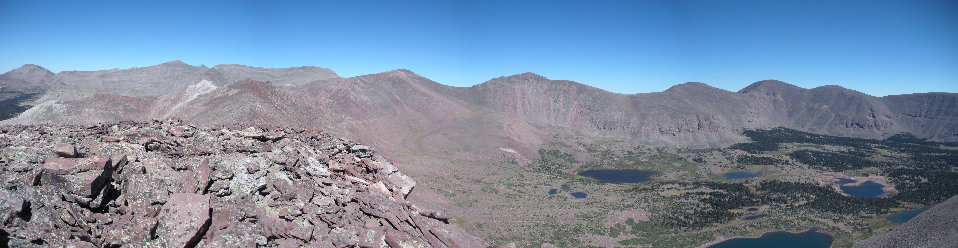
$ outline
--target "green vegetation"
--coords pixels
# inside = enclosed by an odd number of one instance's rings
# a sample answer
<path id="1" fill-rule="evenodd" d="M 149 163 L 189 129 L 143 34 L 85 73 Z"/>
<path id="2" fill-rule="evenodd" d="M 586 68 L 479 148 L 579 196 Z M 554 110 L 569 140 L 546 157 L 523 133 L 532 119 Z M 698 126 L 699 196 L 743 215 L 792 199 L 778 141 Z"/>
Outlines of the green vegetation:
<path id="1" fill-rule="evenodd" d="M 31 99 L 40 93 L 35 93 L 13 92 L 5 91 L 0 93 L 0 100 L 0 120 L 4 120 L 12 118 L 16 116 L 30 108 L 30 106 L 23 106 L 22 103 Z"/>
<path id="2" fill-rule="evenodd" d="M 901 192 L 893 198 L 905 202 L 916 203 L 926 205 L 932 205 L 943 201 L 952 196 L 958 194 L 958 173 L 954 172 L 939 172 L 925 171 L 910 169 L 901 169 L 890 172 L 889 177 L 893 178 L 897 189 Z"/>
<path id="3" fill-rule="evenodd" d="M 745 132 L 752 141 L 706 152 L 697 150 L 648 147 L 626 142 L 591 141 L 586 139 L 557 135 L 538 151 L 539 157 L 527 164 L 516 168 L 525 183 L 521 185 L 497 183 L 508 187 L 478 187 L 472 192 L 458 192 L 464 196 L 478 193 L 488 197 L 471 197 L 461 202 L 467 205 L 492 199 L 520 199 L 539 202 L 531 209 L 505 203 L 495 211 L 518 211 L 523 216 L 535 216 L 536 222 L 507 227 L 511 230 L 526 230 L 515 233 L 489 232 L 495 242 L 514 242 L 523 247 L 535 247 L 544 242 L 564 247 L 617 246 L 696 247 L 722 236 L 758 236 L 765 232 L 778 230 L 801 231 L 817 227 L 835 237 L 835 247 L 848 247 L 856 241 L 892 228 L 883 218 L 890 212 L 912 207 L 932 205 L 958 193 L 958 151 L 954 144 L 922 140 L 906 134 L 896 135 L 885 140 L 876 140 L 819 135 L 782 128 L 770 130 L 750 130 Z M 831 186 L 818 185 L 822 175 L 844 177 L 882 176 L 901 193 L 889 198 L 863 198 L 844 195 Z M 609 184 L 576 176 L 577 172 L 591 169 L 645 169 L 659 172 L 652 181 L 628 184 Z M 721 175 L 731 171 L 761 172 L 763 177 L 744 180 L 725 181 Z M 473 220 L 466 225 L 470 229 L 487 229 L 499 222 Z M 643 221 L 623 218 L 637 211 L 644 212 Z M 588 192 L 588 198 L 573 199 L 568 192 Z M 560 194 L 548 195 L 549 189 L 560 189 L 560 185 L 569 185 L 572 189 L 560 190 Z M 742 217 L 760 214 L 767 217 L 746 220 Z"/>
<path id="4" fill-rule="evenodd" d="M 783 165 L 789 163 L 786 161 L 781 159 L 770 157 L 763 157 L 751 155 L 743 155 L 736 158 L 736 162 L 740 164 L 751 165 Z"/>
<path id="5" fill-rule="evenodd" d="M 864 154 L 846 153 L 826 152 L 807 150 L 800 150 L 788 154 L 788 156 L 797 161 L 826 171 L 839 171 L 863 169 L 869 167 L 877 167 L 881 165 L 880 163 L 865 159 Z"/>
<path id="6" fill-rule="evenodd" d="M 569 168 L 575 164 L 580 163 L 578 159 L 572 154 L 553 149 L 549 150 L 543 149 L 538 150 L 539 158 L 532 163 L 532 167 L 544 172 L 549 173 L 558 174 L 563 169 Z"/>
<path id="7" fill-rule="evenodd" d="M 830 188 L 807 183 L 788 182 L 776 181 L 766 181 L 759 184 L 757 190 L 764 193 L 764 200 L 767 202 L 780 204 L 786 206 L 794 206 L 793 203 L 805 202 L 797 207 L 807 208 L 819 211 L 826 212 L 855 215 L 866 214 L 881 214 L 892 208 L 899 207 L 901 204 L 894 200 L 885 198 L 865 198 L 846 196 L 839 193 Z"/>

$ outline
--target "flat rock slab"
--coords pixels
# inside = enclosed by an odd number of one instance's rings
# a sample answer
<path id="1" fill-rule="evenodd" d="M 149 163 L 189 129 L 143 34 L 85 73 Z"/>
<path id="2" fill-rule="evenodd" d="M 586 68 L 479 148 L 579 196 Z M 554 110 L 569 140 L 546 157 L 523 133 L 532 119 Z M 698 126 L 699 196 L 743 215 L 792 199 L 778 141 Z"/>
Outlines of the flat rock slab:
<path id="1" fill-rule="evenodd" d="M 46 159 L 43 166 L 44 173 L 50 173 L 58 175 L 73 174 L 93 170 L 106 170 L 110 169 L 111 163 L 111 159 L 107 157 L 93 156 L 94 157 L 82 158 L 67 158 L 51 157 Z"/>
<path id="2" fill-rule="evenodd" d="M 109 181 L 112 176 L 111 158 L 94 156 L 87 158 L 64 158 L 52 157 L 45 160 L 42 171 L 41 184 L 48 185 L 55 185 L 75 195 L 85 197 L 94 198 Z"/>
<path id="3" fill-rule="evenodd" d="M 197 244 L 211 224 L 211 219 L 210 196 L 188 193 L 174 193 L 161 209 L 158 218 L 156 233 L 160 242 L 165 244 L 166 247 L 192 247 Z"/>

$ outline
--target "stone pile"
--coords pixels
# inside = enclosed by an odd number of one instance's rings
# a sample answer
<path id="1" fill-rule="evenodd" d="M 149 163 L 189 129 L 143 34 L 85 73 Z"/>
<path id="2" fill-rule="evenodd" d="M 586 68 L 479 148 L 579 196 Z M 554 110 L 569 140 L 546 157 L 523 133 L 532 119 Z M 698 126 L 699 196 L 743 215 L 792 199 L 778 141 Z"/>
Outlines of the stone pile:
<path id="1" fill-rule="evenodd" d="M 83 126 L 41 125 L 0 127 L 0 246 L 23 247 L 311 247 L 483 247 L 485 243 L 448 223 L 448 217 L 439 212 L 420 209 L 405 199 L 416 183 L 368 147 L 318 131 L 285 128 L 271 129 L 256 127 L 199 127 L 173 120 L 144 123 L 128 122 Z"/>

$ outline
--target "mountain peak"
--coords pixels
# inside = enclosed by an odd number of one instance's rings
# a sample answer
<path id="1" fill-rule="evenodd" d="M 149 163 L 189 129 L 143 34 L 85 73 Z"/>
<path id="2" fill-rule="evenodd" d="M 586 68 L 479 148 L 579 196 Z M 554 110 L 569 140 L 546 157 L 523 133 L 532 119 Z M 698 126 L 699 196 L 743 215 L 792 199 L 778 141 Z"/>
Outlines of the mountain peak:
<path id="1" fill-rule="evenodd" d="M 390 71 L 384 72 L 384 74 L 391 75 L 417 75 L 417 76 L 419 75 L 407 69 L 396 69 Z"/>
<path id="2" fill-rule="evenodd" d="M 709 91 L 722 90 L 717 88 L 716 88 L 704 83 L 698 82 L 686 82 L 686 83 L 675 85 L 666 90 L 665 92 L 702 92 Z"/>
<path id="3" fill-rule="evenodd" d="M 535 73 L 530 72 L 526 72 L 524 73 L 518 74 L 506 77 L 507 78 L 526 79 L 536 79 L 547 80 L 549 79 L 545 77 Z"/>
<path id="4" fill-rule="evenodd" d="M 777 80 L 770 79 L 768 80 L 762 80 L 754 83 L 738 91 L 738 93 L 761 92 L 777 92 L 789 90 L 803 90 L 803 88 Z"/>
<path id="5" fill-rule="evenodd" d="M 174 60 L 160 64 L 163 65 L 188 65 L 188 64 L 180 60 Z"/>
<path id="6" fill-rule="evenodd" d="M 33 64 L 25 64 L 25 65 L 0 75 L 0 78 L 7 79 L 15 79 L 27 81 L 38 81 L 44 78 L 49 77 L 54 75 L 54 73 L 40 66 Z"/>
<path id="7" fill-rule="evenodd" d="M 515 82 L 538 81 L 548 81 L 549 79 L 543 76 L 530 72 L 524 72 L 526 73 L 517 74 L 509 76 L 505 76 L 494 78 L 486 82 Z"/>

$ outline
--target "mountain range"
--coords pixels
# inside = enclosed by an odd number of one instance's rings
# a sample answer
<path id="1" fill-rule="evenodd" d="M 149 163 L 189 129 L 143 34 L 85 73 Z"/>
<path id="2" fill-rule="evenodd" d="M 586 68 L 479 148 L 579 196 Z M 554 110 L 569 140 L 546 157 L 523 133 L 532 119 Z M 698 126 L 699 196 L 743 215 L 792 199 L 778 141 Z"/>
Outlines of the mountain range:
<path id="1" fill-rule="evenodd" d="M 927 93 L 876 97 L 834 85 L 806 89 L 776 80 L 758 81 L 735 93 L 700 83 L 687 83 L 676 85 L 663 92 L 632 94 L 613 93 L 572 81 L 553 80 L 531 73 L 496 78 L 471 87 L 454 87 L 441 84 L 407 70 L 396 70 L 344 79 L 327 68 L 305 67 L 274 69 L 239 65 L 193 66 L 177 60 L 155 66 L 95 71 L 66 71 L 55 74 L 37 65 L 26 65 L 0 75 L 0 91 L 41 91 L 42 96 L 30 103 L 33 107 L 3 124 L 63 123 L 87 124 L 175 117 L 199 123 L 248 123 L 322 129 L 361 138 L 389 153 L 398 153 L 405 134 L 413 130 L 482 135 L 495 139 L 522 155 L 535 150 L 543 134 L 565 132 L 592 137 L 628 140 L 651 145 L 699 147 L 722 146 L 743 141 L 742 130 L 783 127 L 823 134 L 856 137 L 881 138 L 900 133 L 911 133 L 918 137 L 939 141 L 958 141 L 958 93 Z M 463 141 L 456 137 L 437 137 L 467 153 L 497 147 L 482 147 L 483 142 Z"/>
<path id="2" fill-rule="evenodd" d="M 559 188 L 595 186 L 584 182 L 569 169 L 559 173 L 543 172 L 537 166 L 554 157 L 579 167 L 596 161 L 618 166 L 624 162 L 615 159 L 613 149 L 625 149 L 632 167 L 639 164 L 669 171 L 688 163 L 695 165 L 683 171 L 662 174 L 663 179 L 694 175 L 705 177 L 730 169 L 743 170 L 743 164 L 732 160 L 745 158 L 770 159 L 776 164 L 784 158 L 746 156 L 745 152 L 723 148 L 719 152 L 688 153 L 682 148 L 716 148 L 749 141 L 746 130 L 782 127 L 808 132 L 793 132 L 799 136 L 819 134 L 882 139 L 905 133 L 933 141 L 958 142 L 958 93 L 926 93 L 877 97 L 834 85 L 806 89 L 776 80 L 761 80 L 735 92 L 693 82 L 676 85 L 662 92 L 621 95 L 572 81 L 550 79 L 533 73 L 499 77 L 471 87 L 446 86 L 405 69 L 345 78 L 328 69 L 311 66 L 275 69 L 240 65 L 192 66 L 177 60 L 153 66 L 125 69 L 53 72 L 36 65 L 25 65 L 0 76 L 0 116 L 14 116 L 0 123 L 14 129 L 58 123 L 58 129 L 122 126 L 129 121 L 152 124 L 151 119 L 167 120 L 187 128 L 215 127 L 210 133 L 225 133 L 231 128 L 293 128 L 345 137 L 370 146 L 417 182 L 416 190 L 408 195 L 408 201 L 424 208 L 450 213 L 448 221 L 483 239 L 524 244 L 556 240 L 555 236 L 540 241 L 534 234 L 549 228 L 537 221 L 551 220 L 560 225 L 578 228 L 585 223 L 573 211 L 600 201 L 638 211 L 638 207 L 621 205 L 623 191 L 594 188 L 588 195 L 597 199 L 582 202 L 551 194 Z M 813 177 L 817 174 L 802 166 L 769 166 L 789 177 Z M 519 229 L 526 230 L 508 236 L 501 233 Z M 588 156 L 608 156 L 597 160 Z"/>

